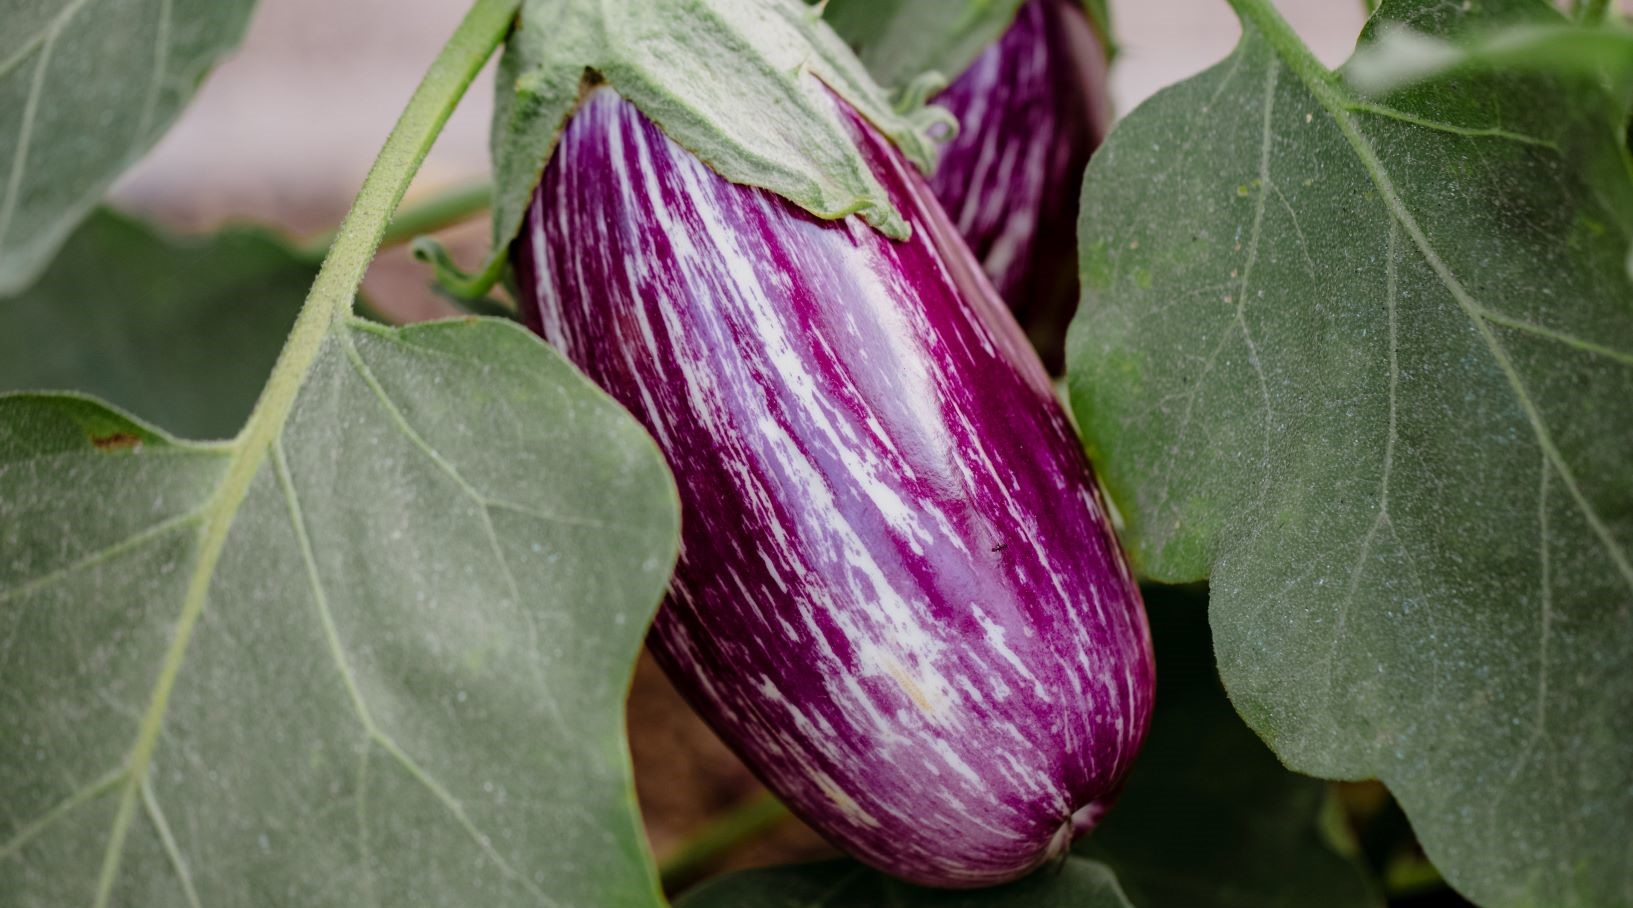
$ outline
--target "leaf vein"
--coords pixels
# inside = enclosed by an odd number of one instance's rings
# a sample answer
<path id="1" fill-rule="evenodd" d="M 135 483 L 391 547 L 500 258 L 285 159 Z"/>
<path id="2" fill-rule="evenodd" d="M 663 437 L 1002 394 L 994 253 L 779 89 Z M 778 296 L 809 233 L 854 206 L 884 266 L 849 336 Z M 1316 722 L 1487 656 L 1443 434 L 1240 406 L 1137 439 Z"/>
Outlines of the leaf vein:
<path id="1" fill-rule="evenodd" d="M 10 858 L 20 851 L 30 841 L 81 806 L 99 797 L 116 787 L 128 775 L 125 766 L 110 771 L 94 782 L 75 791 L 54 805 L 30 823 L 24 825 L 8 840 L 0 845 L 0 860 Z"/>
<path id="2" fill-rule="evenodd" d="M 20 122 L 11 169 L 8 178 L 4 199 L 0 203 L 0 250 L 3 250 L 21 189 L 22 179 L 27 169 L 27 160 L 32 140 L 32 130 L 37 113 L 45 79 L 45 75 L 59 32 L 53 29 L 41 48 Z"/>
<path id="3" fill-rule="evenodd" d="M 183 855 L 153 791 L 150 778 L 144 778 L 141 783 L 141 794 L 144 807 L 159 836 L 164 851 L 176 874 L 190 908 L 202 908 L 201 903 Z"/>
<path id="4" fill-rule="evenodd" d="M 1484 138 L 1499 138 L 1560 152 L 1558 145 L 1554 142 L 1495 127 L 1465 127 L 1424 118 L 1383 105 L 1367 102 L 1352 101 L 1345 104 L 1343 108 L 1346 112 L 1367 113 L 1429 129 L 1467 137 Z"/>
<path id="5" fill-rule="evenodd" d="M 1476 311 L 1479 316 L 1489 322 L 1519 331 L 1552 340 L 1561 344 L 1605 357 L 1626 365 L 1633 365 L 1633 353 L 1583 339 L 1569 333 L 1503 314 L 1480 305 Z"/>
<path id="6" fill-rule="evenodd" d="M 490 837 L 480 831 L 465 811 L 463 804 L 421 767 L 389 736 L 378 734 L 376 739 L 383 749 L 401 764 L 405 770 L 443 805 L 484 853 L 507 875 L 520 885 L 541 904 L 554 907 L 560 904 L 545 893 L 531 880 L 515 869 L 493 845 Z"/>
<path id="7" fill-rule="evenodd" d="M 477 505 L 477 514 L 481 522 L 486 540 L 506 584 L 510 600 L 527 626 L 532 653 L 541 652 L 542 639 L 533 614 L 526 608 L 513 568 L 505 554 L 490 512 L 490 508 L 509 504 L 491 500 L 483 495 L 413 427 L 368 366 L 348 334 L 343 334 L 348 361 L 356 374 L 403 434 L 438 470 L 450 478 L 461 492 Z M 539 690 L 543 692 L 549 689 L 538 659 L 529 659 L 528 664 Z M 560 715 L 553 698 L 545 697 L 541 702 L 549 705 L 558 724 L 565 730 L 568 726 Z M 511 510 L 547 519 L 559 519 L 515 504 Z"/>
<path id="8" fill-rule="evenodd" d="M 1376 150 L 1345 109 L 1345 100 L 1330 81 L 1296 68 L 1307 88 L 1328 111 L 1373 183 L 1391 216 L 1406 232 L 1422 257 L 1454 300 L 1469 318 L 1506 379 L 1530 425 L 1539 445 L 1554 466 L 1572 499 L 1626 585 L 1633 590 L 1633 564 L 1612 535 L 1601 517 L 1586 497 L 1546 428 L 1539 410 L 1505 348 L 1482 316 L 1485 308 L 1472 297 L 1440 255 L 1401 197 Z M 1306 66 L 1319 66 L 1312 61 L 1301 61 Z"/>
<path id="9" fill-rule="evenodd" d="M 162 520 L 105 547 L 82 557 L 74 562 L 6 589 L 0 589 L 0 603 L 22 598 L 61 581 L 79 572 L 141 547 L 146 543 L 164 535 L 172 530 L 201 521 L 206 513 L 204 509 L 198 509 Z"/>
<path id="10" fill-rule="evenodd" d="M 358 849 L 365 905 L 376 906 L 378 902 L 375 890 L 371 851 L 368 836 L 368 817 L 367 804 L 370 757 L 373 748 L 365 746 L 360 748 L 357 782 L 356 819 L 357 825 Z"/>
<path id="11" fill-rule="evenodd" d="M 272 461 L 279 485 L 287 506 L 292 528 L 307 576 L 309 587 L 330 654 L 339 672 L 348 697 L 366 732 L 372 737 L 378 735 L 378 729 L 363 697 L 348 659 L 333 614 L 311 541 L 305 516 L 294 484 L 281 436 L 272 444 Z"/>
<path id="12" fill-rule="evenodd" d="M 282 443 L 281 438 L 274 443 L 272 457 L 305 565 L 330 654 L 340 673 L 349 697 L 369 738 L 393 757 L 453 815 L 462 827 L 505 874 L 513 878 L 544 904 L 555 904 L 529 880 L 519 874 L 493 847 L 490 839 L 476 828 L 464 810 L 462 804 L 420 767 L 395 740 L 378 725 L 366 703 L 347 655 L 324 588 Z M 359 811 L 360 835 L 367 835 L 362 825 L 366 817 L 360 804 Z M 360 775 L 366 779 L 366 761 Z"/>

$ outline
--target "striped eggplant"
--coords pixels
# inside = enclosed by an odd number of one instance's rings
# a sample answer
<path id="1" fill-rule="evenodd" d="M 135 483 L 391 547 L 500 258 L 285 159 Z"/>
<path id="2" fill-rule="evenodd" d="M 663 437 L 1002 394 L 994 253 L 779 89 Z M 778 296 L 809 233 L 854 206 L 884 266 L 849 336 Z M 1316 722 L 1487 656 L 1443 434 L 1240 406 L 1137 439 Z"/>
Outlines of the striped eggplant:
<path id="1" fill-rule="evenodd" d="M 668 456 L 683 500 L 683 553 L 650 641 L 658 659 L 694 707 L 789 806 L 840 847 L 884 870 L 919 883 L 966 888 L 1012 879 L 1056 855 L 1097 820 L 1123 779 L 1148 727 L 1154 672 L 1143 606 L 1095 490 L 1094 480 L 1043 369 L 919 176 L 884 139 L 845 107 L 855 141 L 913 230 L 910 241 L 893 242 L 855 218 L 820 221 L 775 194 L 726 182 L 608 88 L 593 89 L 565 129 L 512 250 L 523 311 L 530 325 L 641 419 Z"/>
<path id="2" fill-rule="evenodd" d="M 1078 0 L 1027 0 L 1000 39 L 985 49 L 934 101 L 957 117 L 961 129 L 945 149 L 931 181 L 932 189 L 1053 372 L 1063 365 L 1065 332 L 1077 302 L 1075 238 L 1078 196 L 1086 162 L 1107 131 L 1110 115 L 1105 54 Z"/>

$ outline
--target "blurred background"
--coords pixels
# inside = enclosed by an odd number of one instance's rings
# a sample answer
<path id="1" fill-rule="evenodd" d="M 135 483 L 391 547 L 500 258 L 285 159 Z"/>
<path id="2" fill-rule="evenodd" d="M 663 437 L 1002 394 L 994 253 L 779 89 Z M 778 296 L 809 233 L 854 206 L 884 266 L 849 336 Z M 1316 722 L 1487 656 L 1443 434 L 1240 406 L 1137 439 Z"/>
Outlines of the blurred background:
<path id="1" fill-rule="evenodd" d="M 187 112 L 150 155 L 116 186 L 114 204 L 181 233 L 247 221 L 273 225 L 302 238 L 321 234 L 337 223 L 421 73 L 464 11 L 465 3 L 449 0 L 262 0 L 240 51 L 212 74 Z M 737 807 L 762 803 L 756 782 L 678 698 L 649 659 L 638 668 L 628 716 L 638 784 L 652 845 L 661 857 L 697 835 L 713 818 Z M 1118 110 L 1126 112 L 1157 90 L 1207 67 L 1230 52 L 1240 30 L 1225 0 L 1114 0 L 1112 5 L 1123 52 L 1113 73 L 1112 91 Z M 492 106 L 491 66 L 448 126 L 411 191 L 410 199 L 481 180 L 488 174 L 487 123 Z M 428 288 L 428 272 L 400 246 L 381 253 L 364 287 L 372 303 L 398 320 L 417 320 L 451 313 Z M 1322 60 L 1334 66 L 1348 56 L 1364 18 L 1363 0 L 1281 0 L 1277 4 Z M 829 850 L 814 834 L 793 820 L 769 824 L 750 846 L 732 853 L 728 867 L 820 856 Z M 458 260 L 471 265 L 485 252 L 489 231 L 484 217 L 441 234 Z M 1361 786 L 1339 792 L 1346 799 L 1382 798 L 1381 792 Z"/>
<path id="2" fill-rule="evenodd" d="M 113 204 L 179 230 L 192 231 L 244 220 L 267 223 L 302 236 L 331 228 L 343 215 L 394 120 L 426 67 L 463 13 L 466 4 L 452 0 L 261 0 L 242 47 L 212 74 L 183 116 L 145 160 L 125 176 L 113 192 Z M 1118 110 L 1126 111 L 1160 88 L 1199 71 L 1228 54 L 1240 30 L 1225 0 L 1112 0 L 1122 54 L 1113 72 L 1112 90 Z M 487 126 L 492 107 L 492 65 L 448 125 L 421 173 L 409 198 L 482 178 L 488 173 Z M 1348 56 L 1364 18 L 1362 0 L 1278 0 L 1277 4 L 1324 61 L 1334 65 Z M 427 288 L 423 271 L 401 247 L 383 252 L 364 288 L 372 301 L 390 314 L 412 320 L 450 312 Z M 483 254 L 488 233 L 480 219 L 443 237 L 460 261 L 472 264 Z"/>

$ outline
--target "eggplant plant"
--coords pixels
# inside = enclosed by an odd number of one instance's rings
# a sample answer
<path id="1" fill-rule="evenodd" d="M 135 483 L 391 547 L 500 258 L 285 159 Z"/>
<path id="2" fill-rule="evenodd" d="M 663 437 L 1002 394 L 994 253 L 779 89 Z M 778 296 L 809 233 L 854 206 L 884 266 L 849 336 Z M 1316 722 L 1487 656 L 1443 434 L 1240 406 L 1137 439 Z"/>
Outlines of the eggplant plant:
<path id="1" fill-rule="evenodd" d="M 1109 129 L 1104 76 L 1116 33 L 1104 4 L 1044 0 L 475 0 L 403 110 L 343 222 L 315 246 L 250 227 L 180 238 L 93 203 L 159 135 L 250 19 L 250 1 L 0 4 L 0 589 L 0 906 L 534 905 L 723 908 L 1476 904 L 1485 908 L 1633 905 L 1633 410 L 1633 189 L 1624 23 L 1601 2 L 1386 0 L 1371 14 L 1353 64 L 1329 71 L 1267 0 L 1230 0 L 1243 34 L 1228 59 L 1153 96 Z M 635 792 L 623 703 L 644 643 L 692 706 L 773 794 L 655 857 Z M 404 192 L 468 85 L 498 52 L 491 189 L 405 207 Z M 394 326 L 391 300 L 357 298 L 376 249 L 411 239 L 447 298 L 481 314 Z M 798 817 L 829 844 L 827 860 L 715 874 L 763 829 Z M 425 232 L 486 208 L 492 250 L 466 270 Z"/>

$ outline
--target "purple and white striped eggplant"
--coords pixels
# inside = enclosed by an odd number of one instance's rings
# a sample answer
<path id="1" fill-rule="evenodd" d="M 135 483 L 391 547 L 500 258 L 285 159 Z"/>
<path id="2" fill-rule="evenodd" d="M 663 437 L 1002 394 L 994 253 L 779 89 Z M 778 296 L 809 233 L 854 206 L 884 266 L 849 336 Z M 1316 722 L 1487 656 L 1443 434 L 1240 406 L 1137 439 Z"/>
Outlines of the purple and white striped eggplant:
<path id="1" fill-rule="evenodd" d="M 1094 823 L 1119 787 L 1147 729 L 1154 670 L 1141 598 L 1109 527 L 1086 461 L 1038 361 L 918 175 L 861 119 L 848 113 L 857 144 L 913 230 L 910 241 L 894 243 L 858 220 L 820 221 L 775 194 L 725 182 L 607 87 L 591 92 L 563 133 L 512 253 L 529 324 L 640 418 L 667 454 L 683 500 L 683 554 L 650 640 L 659 660 L 695 708 L 787 804 L 835 843 L 876 867 L 923 884 L 968 888 L 1014 878 L 1054 856 Z"/>
<path id="2" fill-rule="evenodd" d="M 1053 372 L 1063 365 L 1065 332 L 1076 305 L 1076 218 L 1081 180 L 1089 158 L 1105 134 L 1110 119 L 1106 57 L 1078 0 L 1027 0 L 1006 32 L 934 99 L 960 122 L 960 131 L 945 148 L 930 186 Z"/>

